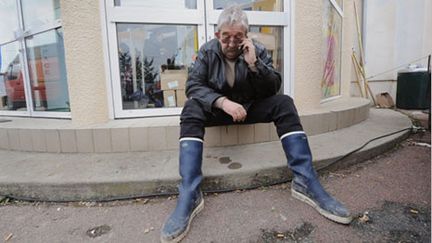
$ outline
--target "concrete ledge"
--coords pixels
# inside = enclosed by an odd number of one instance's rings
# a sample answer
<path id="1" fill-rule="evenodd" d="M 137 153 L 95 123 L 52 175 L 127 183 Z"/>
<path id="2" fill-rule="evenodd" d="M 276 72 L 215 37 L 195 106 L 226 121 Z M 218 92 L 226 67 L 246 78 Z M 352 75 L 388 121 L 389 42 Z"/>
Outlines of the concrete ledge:
<path id="1" fill-rule="evenodd" d="M 59 120 L 53 119 L 31 118 L 1 117 L 2 119 L 11 121 L 0 123 L 0 149 L 18 151 L 65 153 L 100 153 L 160 151 L 174 149 L 178 147 L 179 125 L 179 117 L 163 117 L 114 120 L 106 123 L 83 126 L 74 124 L 71 120 Z M 341 98 L 321 105 L 315 109 L 301 112 L 300 117 L 305 130 L 310 135 L 315 135 L 348 127 L 368 119 L 370 104 L 369 100 L 360 98 Z M 249 125 L 237 125 L 206 128 L 205 147 L 214 147 L 250 144 L 274 141 L 279 140 L 274 125 L 269 123 Z"/>
<path id="2" fill-rule="evenodd" d="M 177 192 L 177 184 L 180 178 L 178 174 L 178 149 L 162 152 L 94 153 L 78 153 L 70 154 L 0 151 L 0 195 L 27 199 L 47 201 L 88 201 L 111 200 L 124 198 L 148 196 L 158 194 L 172 194 Z M 359 124 L 327 133 L 309 136 L 309 141 L 314 158 L 314 166 L 320 170 L 328 170 L 338 166 L 344 166 L 362 161 L 373 157 L 391 148 L 409 135 L 410 119 L 404 115 L 393 110 L 379 109 L 371 109 L 369 118 Z M 267 142 L 245 145 L 222 147 L 209 147 L 204 150 L 204 156 L 203 167 L 204 179 L 202 187 L 204 191 L 234 190 L 267 185 L 289 180 L 291 177 L 280 142 Z M 340 161 L 334 162 L 346 154 L 360 147 L 371 139 L 394 132 L 395 134 L 372 142 L 358 152 Z"/>

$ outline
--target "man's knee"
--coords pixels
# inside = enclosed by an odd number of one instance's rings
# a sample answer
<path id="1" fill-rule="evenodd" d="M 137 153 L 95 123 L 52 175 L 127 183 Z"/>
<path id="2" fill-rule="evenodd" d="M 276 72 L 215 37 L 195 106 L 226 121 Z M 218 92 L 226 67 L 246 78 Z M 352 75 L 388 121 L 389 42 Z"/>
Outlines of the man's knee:
<path id="1" fill-rule="evenodd" d="M 292 98 L 290 96 L 282 94 L 279 94 L 274 96 L 275 98 L 278 102 L 278 103 L 283 104 L 289 104 L 287 103 L 293 104 L 294 102 Z"/>
<path id="2" fill-rule="evenodd" d="M 192 119 L 193 120 L 204 120 L 205 118 L 204 110 L 201 104 L 197 101 L 193 99 L 189 99 L 186 101 L 181 113 L 180 119 L 182 122 L 186 120 Z"/>
<path id="3" fill-rule="evenodd" d="M 274 104 L 276 104 L 279 108 L 279 110 L 284 110 L 292 112 L 297 112 L 294 102 L 294 101 L 290 96 L 286 95 L 276 95 L 274 96 L 275 100 Z"/>
<path id="4" fill-rule="evenodd" d="M 198 138 L 203 139 L 204 135 L 204 129 L 205 115 L 203 107 L 196 100 L 190 99 L 186 101 L 186 102 L 183 108 L 180 119 L 180 138 L 187 137 L 194 137 Z"/>

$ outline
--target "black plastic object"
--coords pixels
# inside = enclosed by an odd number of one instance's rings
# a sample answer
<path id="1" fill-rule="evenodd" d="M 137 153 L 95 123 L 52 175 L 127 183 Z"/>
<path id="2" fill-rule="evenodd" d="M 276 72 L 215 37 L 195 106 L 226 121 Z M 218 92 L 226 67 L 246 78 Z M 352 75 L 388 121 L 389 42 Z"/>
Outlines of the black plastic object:
<path id="1" fill-rule="evenodd" d="M 396 105 L 396 107 L 403 109 L 430 109 L 430 88 L 431 76 L 428 71 L 411 71 L 405 70 L 398 72 L 397 80 Z"/>

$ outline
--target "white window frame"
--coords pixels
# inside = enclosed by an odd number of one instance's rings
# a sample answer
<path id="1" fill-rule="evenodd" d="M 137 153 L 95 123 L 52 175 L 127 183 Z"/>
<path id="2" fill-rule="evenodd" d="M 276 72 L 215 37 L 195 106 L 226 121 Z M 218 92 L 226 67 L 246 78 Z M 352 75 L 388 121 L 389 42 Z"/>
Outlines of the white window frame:
<path id="1" fill-rule="evenodd" d="M 343 40 L 343 30 L 344 20 L 343 22 L 344 15 L 342 7 L 334 0 L 329 0 L 331 4 L 335 9 L 340 16 L 342 20 L 341 25 L 341 40 Z M 341 81 L 340 79 L 339 90 L 339 94 L 337 95 L 321 99 L 320 104 L 328 102 L 341 98 L 342 96 L 341 91 L 342 93 L 342 86 L 341 88 L 342 80 L 342 67 L 341 68 L 340 73 Z M 340 54 L 341 56 L 341 61 L 342 59 L 342 50 Z M 342 41 L 340 44 L 342 49 Z M 342 61 L 341 64 L 342 65 Z"/>
<path id="2" fill-rule="evenodd" d="M 128 7 L 114 6 L 114 1 L 110 0 L 104 0 L 106 18 L 108 49 L 109 64 L 110 75 L 108 76 L 111 80 L 109 84 L 112 97 L 113 110 L 109 113 L 115 118 L 142 117 L 179 115 L 182 109 L 181 107 L 171 108 L 154 108 L 131 110 L 123 110 L 123 105 L 120 88 L 120 71 L 118 63 L 119 58 L 117 51 L 118 47 L 116 27 L 116 23 L 132 23 L 155 24 L 167 24 L 192 25 L 197 26 L 198 36 L 198 42 L 199 46 L 205 43 L 204 5 L 204 1 L 197 1 L 197 9 L 180 9 L 152 8 L 151 11 L 138 7 Z M 144 10 L 147 14 L 142 14 Z"/>
<path id="3" fill-rule="evenodd" d="M 330 0 L 331 3 L 336 10 L 343 19 L 344 16 L 342 6 L 338 6 L 340 5 L 334 0 Z"/>
<path id="4" fill-rule="evenodd" d="M 25 29 L 24 23 L 24 19 L 21 2 L 20 0 L 16 0 L 17 8 L 17 13 L 19 24 L 19 30 L 15 34 L 15 39 L 14 39 L 2 44 L 8 44 L 17 41 L 19 46 L 19 53 L 20 63 L 22 66 L 22 71 L 24 75 L 24 90 L 26 99 L 26 103 L 27 111 L 12 111 L 8 110 L 4 111 L 0 111 L 0 115 L 11 116 L 35 117 L 48 118 L 64 118 L 71 119 L 71 112 L 57 112 L 39 111 L 35 111 L 33 107 L 33 101 L 31 95 L 31 89 L 27 55 L 26 51 L 25 38 L 36 35 L 45 32 L 54 30 L 62 26 L 61 20 L 55 20 L 50 23 L 47 23 L 41 26 L 35 27 L 31 27 L 31 29 Z"/>
<path id="5" fill-rule="evenodd" d="M 213 0 L 197 0 L 197 9 L 175 9 L 159 8 L 155 7 L 150 9 L 136 6 L 132 7 L 123 7 L 114 5 L 114 0 L 100 0 L 102 8 L 102 17 L 104 48 L 106 65 L 108 94 L 109 94 L 108 101 L 111 105 L 109 114 L 111 119 L 141 117 L 172 116 L 177 116 L 181 113 L 182 107 L 174 108 L 156 108 L 124 110 L 120 87 L 120 69 L 118 63 L 119 58 L 117 51 L 118 47 L 116 27 L 116 23 L 170 24 L 189 25 L 193 25 L 197 26 L 198 34 L 198 43 L 200 47 L 202 45 L 213 37 L 214 27 L 221 10 L 213 10 Z M 294 65 L 293 59 L 294 55 L 293 32 L 293 14 L 294 12 L 292 0 L 283 0 L 284 11 L 280 12 L 260 11 L 246 11 L 248 16 L 250 25 L 255 25 L 281 27 L 283 28 L 284 71 L 283 75 L 284 79 L 284 94 L 292 95 L 293 91 Z"/>

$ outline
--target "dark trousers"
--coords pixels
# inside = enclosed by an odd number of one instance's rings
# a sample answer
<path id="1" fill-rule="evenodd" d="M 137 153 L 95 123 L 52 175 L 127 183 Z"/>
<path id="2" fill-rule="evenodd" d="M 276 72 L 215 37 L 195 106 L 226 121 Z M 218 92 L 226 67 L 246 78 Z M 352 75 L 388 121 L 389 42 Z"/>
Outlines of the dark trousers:
<path id="1" fill-rule="evenodd" d="M 277 133 L 279 137 L 289 132 L 298 131 L 303 131 L 297 111 L 292 98 L 286 95 L 275 95 L 268 98 L 254 101 L 247 110 L 247 116 L 244 122 L 233 122 L 232 117 L 220 109 L 214 107 L 213 112 L 206 112 L 198 101 L 191 99 L 186 102 L 180 118 L 180 138 L 191 137 L 204 139 L 205 127 L 238 124 L 249 124 L 273 122 L 277 129 Z"/>

